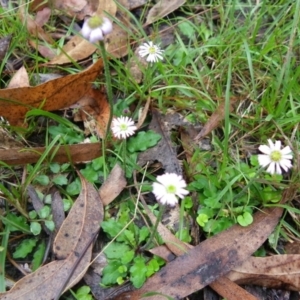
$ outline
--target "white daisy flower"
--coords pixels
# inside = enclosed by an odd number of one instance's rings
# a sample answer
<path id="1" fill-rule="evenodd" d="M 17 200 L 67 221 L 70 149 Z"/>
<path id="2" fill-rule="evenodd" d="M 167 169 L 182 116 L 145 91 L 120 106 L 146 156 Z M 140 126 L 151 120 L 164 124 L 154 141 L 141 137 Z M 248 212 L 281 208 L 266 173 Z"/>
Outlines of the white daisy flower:
<path id="1" fill-rule="evenodd" d="M 134 121 L 131 118 L 122 116 L 121 117 L 113 119 L 111 128 L 114 136 L 118 138 L 119 139 L 125 139 L 130 136 L 134 134 L 137 129 L 138 128 L 134 125 Z"/>
<path id="2" fill-rule="evenodd" d="M 281 168 L 285 170 L 283 171 L 288 171 L 288 169 L 292 168 L 292 165 L 291 160 L 293 156 L 291 148 L 287 146 L 282 149 L 281 148 L 281 141 L 275 141 L 275 145 L 270 138 L 268 140 L 269 146 L 265 145 L 263 145 L 259 146 L 259 150 L 265 154 L 259 154 L 258 157 L 258 161 L 260 166 L 265 167 L 269 165 L 269 166 L 267 170 L 270 174 L 278 173 L 276 174 L 282 174 L 282 172 Z"/>
<path id="3" fill-rule="evenodd" d="M 163 56 L 162 55 L 164 51 L 160 49 L 160 47 L 154 44 L 153 43 L 151 40 L 150 42 L 142 44 L 139 48 L 139 50 L 138 52 L 141 57 L 143 57 L 147 56 L 146 60 L 149 62 L 153 63 L 154 62 L 158 62 L 159 60 L 163 60 Z"/>
<path id="4" fill-rule="evenodd" d="M 184 180 L 181 175 L 178 175 L 174 173 L 166 173 L 166 174 L 156 177 L 158 182 L 154 182 L 152 186 L 153 188 L 153 192 L 158 202 L 159 202 L 164 205 L 175 206 L 178 202 L 177 196 L 178 197 L 182 199 L 183 197 L 189 193 L 188 191 L 184 189 L 187 186 L 185 181 Z"/>
<path id="5" fill-rule="evenodd" d="M 102 18 L 98 16 L 94 16 L 85 20 L 81 31 L 83 37 L 90 41 L 91 43 L 95 43 L 95 42 L 104 40 L 104 36 L 108 34 L 113 30 L 113 26 L 111 21 L 108 18 L 104 17 Z"/>

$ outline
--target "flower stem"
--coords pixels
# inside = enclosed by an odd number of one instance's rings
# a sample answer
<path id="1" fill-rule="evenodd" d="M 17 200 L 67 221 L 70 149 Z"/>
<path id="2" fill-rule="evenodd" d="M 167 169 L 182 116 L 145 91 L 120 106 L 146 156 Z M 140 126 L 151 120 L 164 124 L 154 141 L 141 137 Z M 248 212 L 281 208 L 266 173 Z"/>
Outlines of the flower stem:
<path id="1" fill-rule="evenodd" d="M 103 137 L 102 150 L 102 154 L 104 158 L 104 179 L 106 179 L 107 175 L 106 173 L 105 156 L 107 140 L 110 132 L 110 130 L 113 114 L 113 97 L 111 79 L 108 60 L 106 53 L 106 51 L 104 41 L 100 41 L 100 49 L 104 66 L 104 73 L 106 85 L 107 96 L 109 104 L 110 109 L 110 113 L 106 129 L 106 133 L 104 139 Z"/>
<path id="2" fill-rule="evenodd" d="M 108 61 L 107 57 L 106 52 L 104 41 L 100 41 L 100 49 L 104 65 L 104 73 L 105 77 L 107 94 L 108 100 L 110 107 L 110 114 L 107 126 L 106 130 L 105 143 L 109 134 L 112 120 L 113 114 L 113 96 L 112 89 L 111 78 Z"/>
<path id="3" fill-rule="evenodd" d="M 151 243 L 154 237 L 157 232 L 157 228 L 162 218 L 162 216 L 165 211 L 166 206 L 164 205 L 159 204 L 159 213 L 156 219 L 156 220 L 155 224 L 151 233 L 151 235 L 146 244 L 142 247 L 141 248 L 142 251 L 147 249 L 148 247 Z"/>

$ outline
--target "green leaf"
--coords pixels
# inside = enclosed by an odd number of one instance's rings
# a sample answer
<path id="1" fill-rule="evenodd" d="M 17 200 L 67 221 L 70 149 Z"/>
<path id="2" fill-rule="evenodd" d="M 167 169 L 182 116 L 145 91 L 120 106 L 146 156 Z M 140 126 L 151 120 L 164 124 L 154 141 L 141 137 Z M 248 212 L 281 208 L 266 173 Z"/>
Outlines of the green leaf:
<path id="1" fill-rule="evenodd" d="M 52 232 L 54 231 L 55 227 L 55 223 L 51 220 L 45 220 L 44 223 L 47 228 Z"/>
<path id="2" fill-rule="evenodd" d="M 114 242 L 110 244 L 109 245 L 104 251 L 105 254 L 108 259 L 111 259 L 122 258 L 124 254 L 125 253 L 130 250 L 130 247 L 127 245 L 123 243 Z"/>
<path id="3" fill-rule="evenodd" d="M 70 199 L 63 199 L 63 205 L 65 213 L 67 211 L 69 211 L 73 204 L 73 201 Z"/>
<path id="4" fill-rule="evenodd" d="M 162 136 L 158 134 L 151 130 L 150 130 L 146 132 L 142 131 L 140 132 L 135 136 L 130 138 L 127 144 L 127 150 L 132 153 L 135 152 L 144 151 L 154 146 L 160 141 L 161 137 Z"/>
<path id="5" fill-rule="evenodd" d="M 147 272 L 146 274 L 147 278 L 154 274 L 156 272 L 160 269 L 160 265 L 158 263 L 156 259 L 152 259 L 148 262 L 147 267 Z"/>
<path id="6" fill-rule="evenodd" d="M 34 182 L 35 182 L 44 186 L 48 185 L 50 182 L 50 180 L 48 176 L 46 175 L 39 175 L 35 177 Z"/>
<path id="7" fill-rule="evenodd" d="M 253 219 L 252 215 L 248 212 L 244 212 L 243 215 L 239 215 L 237 218 L 238 223 L 242 226 L 244 227 L 250 225 L 251 223 L 252 225 Z"/>
<path id="8" fill-rule="evenodd" d="M 53 178 L 52 182 L 53 180 L 53 184 L 54 183 L 61 186 L 64 185 L 66 185 L 68 182 L 67 177 L 64 175 L 61 174 Z"/>
<path id="9" fill-rule="evenodd" d="M 121 262 L 124 264 L 127 264 L 132 261 L 135 255 L 135 252 L 132 250 L 125 252 L 121 258 Z"/>
<path id="10" fill-rule="evenodd" d="M 51 168 L 49 169 L 53 172 L 52 173 L 56 174 L 59 173 L 60 169 L 60 165 L 57 163 L 51 163 L 49 167 Z"/>
<path id="11" fill-rule="evenodd" d="M 30 231 L 35 235 L 36 235 L 40 234 L 41 230 L 42 229 L 40 224 L 37 222 L 31 222 L 30 225 Z"/>
<path id="12" fill-rule="evenodd" d="M 103 169 L 104 157 L 105 156 L 102 156 L 97 158 L 93 160 L 92 161 L 92 166 L 95 171 L 97 171 L 101 169 L 102 167 Z"/>
<path id="13" fill-rule="evenodd" d="M 149 230 L 146 226 L 142 226 L 144 227 L 140 228 L 139 233 L 139 237 L 138 244 L 139 244 L 144 241 L 146 240 L 150 233 Z"/>
<path id="14" fill-rule="evenodd" d="M 81 190 L 81 184 L 78 178 L 76 178 L 75 181 L 74 181 L 68 185 L 66 189 L 67 193 L 71 196 L 74 196 L 79 194 Z"/>
<path id="15" fill-rule="evenodd" d="M 201 214 L 203 213 L 199 214 L 197 218 L 196 219 L 197 223 L 202 227 L 206 226 L 205 225 L 208 221 L 209 220 L 207 215 L 205 214 Z"/>
<path id="16" fill-rule="evenodd" d="M 33 210 L 34 211 L 30 211 L 28 214 L 30 219 L 36 219 L 37 217 L 37 212 Z"/>
<path id="17" fill-rule="evenodd" d="M 108 233 L 111 238 L 113 238 L 117 236 L 123 228 L 124 226 L 115 220 L 114 219 L 110 219 L 110 220 L 102 222 L 101 226 L 104 232 Z"/>
<path id="18" fill-rule="evenodd" d="M 38 245 L 37 249 L 34 253 L 32 263 L 32 270 L 34 271 L 38 269 L 41 265 L 43 261 L 44 256 L 46 249 L 46 244 L 44 240 L 42 240 L 42 242 Z"/>
<path id="19" fill-rule="evenodd" d="M 16 215 L 12 213 L 8 213 L 6 216 L 6 217 L 1 218 L 3 223 L 8 226 L 10 231 L 12 232 L 17 231 L 22 231 L 26 233 L 30 233 L 30 228 L 25 217 L 21 216 L 16 216 Z"/>
<path id="20" fill-rule="evenodd" d="M 146 279 L 147 268 L 145 264 L 145 259 L 140 256 L 138 256 L 134 259 L 134 263 L 133 265 L 130 269 L 130 279 L 133 284 L 135 288 L 140 288 L 144 283 Z"/>
<path id="21" fill-rule="evenodd" d="M 45 205 L 43 208 L 38 211 L 38 213 L 39 217 L 43 219 L 47 218 L 50 214 L 51 210 L 49 206 Z"/>
<path id="22" fill-rule="evenodd" d="M 89 286 L 83 286 L 79 288 L 76 292 L 76 299 L 79 300 L 92 300 L 93 298 L 93 297 L 90 293 L 91 290 Z"/>
<path id="23" fill-rule="evenodd" d="M 38 240 L 34 238 L 32 239 L 26 239 L 21 242 L 16 248 L 16 250 L 13 254 L 13 258 L 17 259 L 18 258 L 25 258 L 28 254 L 32 252 L 33 249 L 36 245 L 37 241 Z"/>
<path id="24" fill-rule="evenodd" d="M 103 270 L 102 275 L 102 279 L 101 284 L 105 286 L 108 286 L 116 283 L 118 278 L 121 277 L 126 276 L 126 274 L 121 274 L 119 271 L 119 269 L 122 265 L 121 261 L 111 260 L 108 264 Z"/>
<path id="25" fill-rule="evenodd" d="M 97 182 L 99 180 L 99 176 L 98 172 L 94 170 L 91 164 L 87 164 L 89 165 L 86 165 L 85 169 L 83 169 L 80 171 L 83 176 L 91 183 Z"/>
<path id="26" fill-rule="evenodd" d="M 191 22 L 184 21 L 186 22 L 179 22 L 178 26 L 181 32 L 189 38 L 192 38 L 195 33 L 195 29 L 194 28 L 190 23 Z"/>

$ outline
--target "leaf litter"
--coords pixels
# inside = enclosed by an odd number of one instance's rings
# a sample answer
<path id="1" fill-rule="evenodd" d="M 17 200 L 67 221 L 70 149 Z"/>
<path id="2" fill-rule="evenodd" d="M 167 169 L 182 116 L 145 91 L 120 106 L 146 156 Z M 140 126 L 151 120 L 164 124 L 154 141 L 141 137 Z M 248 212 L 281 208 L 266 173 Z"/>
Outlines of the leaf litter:
<path id="1" fill-rule="evenodd" d="M 276 268 L 277 257 L 287 270 L 295 269 L 297 275 L 297 263 L 299 259 L 297 255 L 291 255 L 257 259 L 249 257 L 268 236 L 274 227 L 281 213 L 281 209 L 274 209 L 274 215 L 270 214 L 262 215 L 257 212 L 255 222 L 246 228 L 235 226 L 223 233 L 202 243 L 193 249 L 175 238 L 159 224 L 158 231 L 165 241 L 166 245 L 177 255 L 188 253 L 170 263 L 158 273 L 148 280 L 142 288 L 129 294 L 134 300 L 142 294 L 156 290 L 173 296 L 177 299 L 184 297 L 208 284 L 216 290 L 223 285 L 230 284 L 223 275 L 233 269 L 227 277 L 238 282 L 258 284 L 257 276 L 264 276 L 263 284 L 270 282 L 276 287 L 284 284 L 292 289 L 299 290 L 298 277 L 294 277 L 287 271 L 280 277 L 273 274 L 282 272 L 281 266 Z M 77 282 L 84 274 L 79 270 L 86 270 L 90 260 L 93 238 L 97 235 L 98 224 L 95 220 L 103 217 L 103 211 L 93 212 L 87 208 L 87 201 L 90 197 L 98 199 L 96 205 L 99 201 L 98 193 L 90 184 L 81 179 L 84 187 L 72 210 L 60 229 L 55 241 L 56 254 L 61 259 L 44 266 L 34 273 L 25 277 L 15 285 L 13 289 L 5 294 L 3 299 L 36 299 L 35 289 L 32 284 L 32 277 L 38 286 L 39 296 L 43 294 L 46 288 L 45 299 L 56 298 L 61 291 Z M 38 87 L 29 89 L 24 68 L 18 75 L 14 77 L 7 89 L 11 89 L 12 98 L 8 97 L 4 90 L 0 90 L 0 101 L 4 110 L 0 114 L 7 118 L 13 125 L 22 122 L 28 108 L 23 111 L 23 105 L 30 107 L 37 107 L 43 100 L 54 99 L 59 95 L 54 88 L 46 95 L 39 93 Z M 170 137 L 170 128 L 166 125 L 165 117 L 152 109 L 152 121 L 149 126 L 163 136 L 161 149 L 154 147 L 140 155 L 139 162 L 142 166 L 148 162 L 157 160 L 161 162 L 165 170 L 171 172 L 182 173 L 181 167 L 178 163 L 176 151 Z M 97 48 L 77 35 L 71 39 L 71 43 L 63 49 L 67 55 L 63 53 L 53 58 L 49 64 L 63 64 L 70 61 L 68 55 L 76 61 L 89 57 Z M 89 69 L 78 74 L 78 78 L 72 85 L 69 75 L 56 81 L 55 85 L 61 82 L 70 88 L 65 93 L 69 95 L 73 87 L 76 100 L 89 94 L 91 90 L 89 85 L 103 68 L 99 60 L 95 65 L 99 64 L 99 70 L 88 71 Z M 128 34 L 123 28 L 116 26 L 114 33 L 107 42 L 107 49 L 118 58 L 127 55 Z M 68 12 L 72 15 L 82 18 L 90 12 L 95 12 L 95 2 L 82 0 L 56 3 L 56 7 Z M 109 179 L 110 183 L 98 192 L 106 199 L 105 205 L 111 202 L 122 190 L 126 186 L 126 181 L 120 169 Z M 147 16 L 146 26 L 150 24 L 175 10 L 186 1 L 159 1 L 150 10 Z M 201 139 L 218 126 L 224 117 L 224 108 L 221 104 L 195 139 Z M 29 17 L 27 21 L 28 31 L 51 43 L 51 38 L 42 29 L 43 24 L 39 22 L 37 18 L 33 20 Z M 14 90 L 20 90 L 22 94 L 30 92 L 33 96 L 38 95 L 37 100 L 32 102 L 27 99 L 24 104 L 19 102 L 18 93 Z M 105 104 L 104 122 L 96 130 L 102 138 L 106 133 L 103 129 L 107 123 L 108 106 Z M 58 293 L 51 294 L 50 290 L 55 287 L 55 276 L 63 280 Z M 124 6 L 130 8 L 142 6 L 145 2 L 131 1 L 125 1 Z M 57 104 L 50 108 L 45 105 L 44 109 L 55 110 L 70 106 L 74 103 L 72 98 L 72 102 L 65 101 L 64 107 Z M 79 78 L 85 75 L 84 84 L 78 90 Z M 86 220 L 82 215 L 82 206 L 87 214 L 92 220 Z M 44 286 L 39 280 L 44 278 L 50 286 Z M 162 274 L 167 274 L 166 282 L 161 283 Z M 225 294 L 224 296 L 234 300 L 234 295 Z M 169 290 L 175 284 L 179 284 L 178 288 Z M 27 163 L 31 161 L 26 158 L 20 163 Z M 149 213 L 150 218 L 154 223 L 155 217 Z M 251 299 L 246 293 L 242 299 Z M 48 85 L 41 85 L 43 89 L 48 90 Z M 13 117 L 7 112 L 13 110 Z M 200 257 L 204 253 L 208 254 L 204 258 Z M 81 243 L 81 238 L 85 240 L 86 244 Z M 102 118 L 99 111 L 95 114 Z M 143 80 L 137 75 L 137 81 Z M 115 182 L 121 183 L 117 188 Z M 183 126 L 182 122 L 175 126 Z M 234 241 L 233 245 L 229 245 L 230 241 Z M 149 299 L 157 299 L 154 295 Z M 111 196 L 109 191 L 114 188 Z M 197 266 L 192 264 L 197 260 Z M 5 106 L 9 102 L 16 102 Z M 182 283 L 177 276 L 181 276 Z M 109 4 L 114 2 L 104 1 Z M 102 123 L 98 118 L 97 123 Z M 259 235 L 259 231 L 264 233 Z"/>

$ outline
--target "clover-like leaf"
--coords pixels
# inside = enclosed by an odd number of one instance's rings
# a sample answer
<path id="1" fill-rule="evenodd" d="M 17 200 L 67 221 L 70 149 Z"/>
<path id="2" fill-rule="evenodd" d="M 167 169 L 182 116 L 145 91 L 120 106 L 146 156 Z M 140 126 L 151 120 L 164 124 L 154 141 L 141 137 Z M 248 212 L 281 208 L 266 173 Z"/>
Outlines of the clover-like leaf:
<path id="1" fill-rule="evenodd" d="M 160 141 L 161 137 L 162 136 L 158 134 L 151 130 L 147 131 L 148 132 L 143 131 L 139 132 L 136 136 L 130 138 L 127 144 L 127 149 L 130 153 L 144 151 L 154 146 Z"/>

